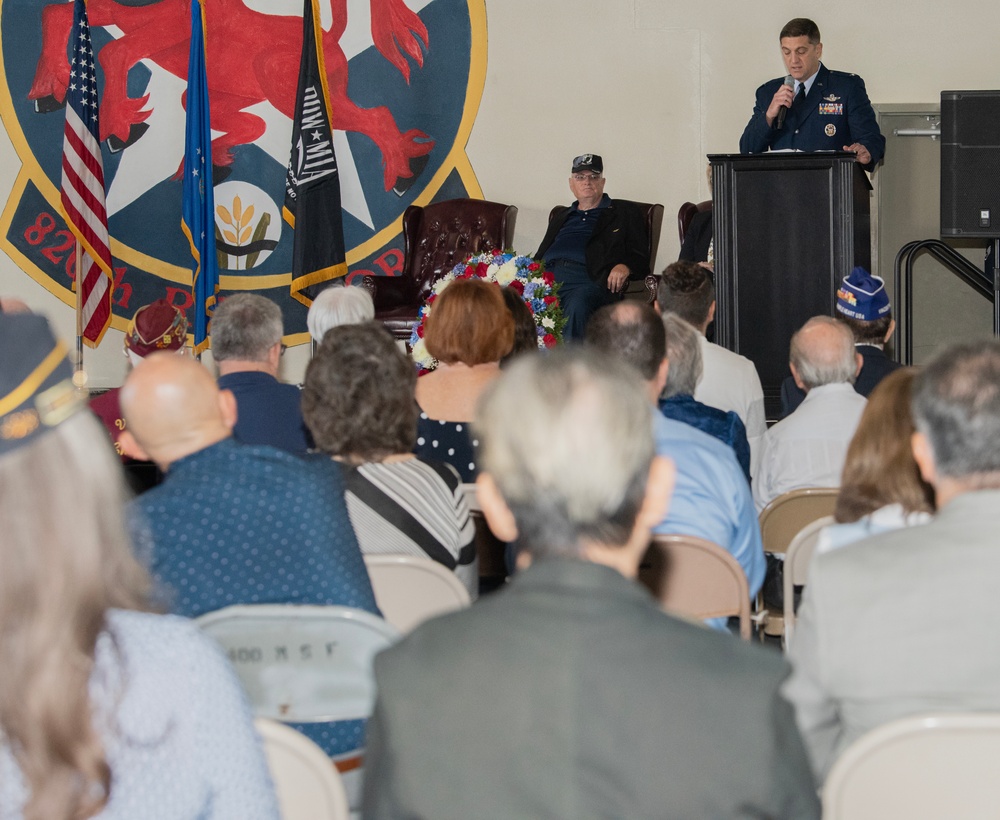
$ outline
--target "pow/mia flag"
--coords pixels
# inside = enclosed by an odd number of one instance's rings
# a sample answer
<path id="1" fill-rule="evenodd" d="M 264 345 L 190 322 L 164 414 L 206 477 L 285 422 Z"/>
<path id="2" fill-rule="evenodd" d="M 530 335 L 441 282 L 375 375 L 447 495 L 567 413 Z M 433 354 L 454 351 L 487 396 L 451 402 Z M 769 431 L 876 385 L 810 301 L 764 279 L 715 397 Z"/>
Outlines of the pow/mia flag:
<path id="1" fill-rule="evenodd" d="M 326 74 L 321 44 L 322 38 L 318 0 L 305 0 L 303 18 L 303 41 L 289 164 L 286 177 L 286 191 L 283 215 L 294 231 L 291 296 L 309 306 L 324 283 L 347 274 L 339 176 L 334 148 Z"/>

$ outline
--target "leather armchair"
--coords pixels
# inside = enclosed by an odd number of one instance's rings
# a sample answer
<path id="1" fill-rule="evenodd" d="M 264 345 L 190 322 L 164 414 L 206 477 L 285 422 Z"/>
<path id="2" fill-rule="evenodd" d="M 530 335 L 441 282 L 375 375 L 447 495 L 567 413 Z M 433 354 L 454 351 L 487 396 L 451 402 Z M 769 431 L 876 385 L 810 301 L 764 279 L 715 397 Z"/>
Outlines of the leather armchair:
<path id="1" fill-rule="evenodd" d="M 366 276 L 362 282 L 372 295 L 375 307 L 375 319 L 382 322 L 397 339 L 409 341 L 419 311 L 436 281 L 469 255 L 512 247 L 517 211 L 515 206 L 482 200 L 463 198 L 443 201 L 423 206 L 408 206 L 403 215 L 404 259 L 403 270 L 398 277 Z"/>
<path id="2" fill-rule="evenodd" d="M 691 222 L 695 214 L 713 209 L 713 200 L 707 200 L 696 204 L 691 202 L 686 202 L 681 205 L 678 211 L 677 217 L 679 237 L 680 242 L 683 244 L 686 235 Z"/>
<path id="3" fill-rule="evenodd" d="M 689 202 L 682 203 L 678 211 L 677 222 L 679 237 L 682 245 L 691 221 L 696 213 L 713 209 L 712 199 L 697 204 Z M 655 298 L 656 290 L 661 277 L 660 273 L 651 272 L 645 282 L 647 290 L 650 294 L 650 304 Z"/>

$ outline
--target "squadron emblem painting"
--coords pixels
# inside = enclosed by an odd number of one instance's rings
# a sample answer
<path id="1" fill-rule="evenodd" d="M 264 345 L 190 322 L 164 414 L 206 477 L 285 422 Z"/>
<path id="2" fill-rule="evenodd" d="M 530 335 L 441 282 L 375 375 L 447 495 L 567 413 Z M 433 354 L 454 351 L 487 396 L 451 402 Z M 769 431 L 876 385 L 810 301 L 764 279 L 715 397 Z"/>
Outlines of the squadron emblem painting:
<path id="1" fill-rule="evenodd" d="M 322 51 L 342 205 L 347 281 L 366 274 L 398 275 L 403 263 L 401 216 L 407 206 L 463 196 L 483 196 L 464 150 L 484 91 L 487 46 L 485 0 L 319 0 Z M 186 311 L 191 307 L 192 248 L 181 229 L 187 75 L 191 25 L 191 0 L 89 0 L 87 6 L 100 105 L 99 120 L 114 273 L 112 326 L 122 330 L 138 307 L 163 297 Z M 211 113 L 211 158 L 220 294 L 252 289 L 282 306 L 289 343 L 306 343 L 306 305 L 291 292 L 294 230 L 282 216 L 303 40 L 303 0 L 203 0 L 207 84 Z M 67 304 L 74 305 L 75 243 L 59 208 L 66 93 L 73 79 L 69 45 L 73 32 L 73 3 L 38 0 L 0 0 L 1 75 L 0 114 L 22 164 L 0 223 L 0 243 L 21 268 Z"/>

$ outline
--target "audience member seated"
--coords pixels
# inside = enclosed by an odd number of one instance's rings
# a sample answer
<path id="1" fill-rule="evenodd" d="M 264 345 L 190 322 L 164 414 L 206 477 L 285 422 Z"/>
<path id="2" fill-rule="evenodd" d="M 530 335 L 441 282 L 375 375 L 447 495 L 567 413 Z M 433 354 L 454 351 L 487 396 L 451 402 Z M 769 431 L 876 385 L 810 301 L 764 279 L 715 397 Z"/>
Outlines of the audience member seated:
<path id="1" fill-rule="evenodd" d="M 891 308 L 882 278 L 869 274 L 863 267 L 855 267 L 850 275 L 843 279 L 841 287 L 837 292 L 836 317 L 846 324 L 853 333 L 856 348 L 863 361 L 862 368 L 854 384 L 854 389 L 860 394 L 867 397 L 881 380 L 901 366 L 887 357 L 884 349 L 895 329 L 895 323 L 891 313 Z M 781 391 L 782 419 L 792 412 L 804 399 L 805 394 L 795 383 L 793 377 L 788 377 L 783 381 Z"/>
<path id="2" fill-rule="evenodd" d="M 702 355 L 703 373 L 693 397 L 703 403 L 722 410 L 736 412 L 744 424 L 751 452 L 751 475 L 755 474 L 760 447 L 766 428 L 762 386 L 754 364 L 748 359 L 707 340 L 705 332 L 714 318 L 716 309 L 715 288 L 711 272 L 701 265 L 681 260 L 668 266 L 664 271 L 657 289 L 657 305 L 662 312 L 674 312 L 698 331 Z"/>
<path id="3" fill-rule="evenodd" d="M 301 414 L 301 392 L 297 386 L 278 382 L 278 376 L 282 351 L 283 322 L 280 309 L 275 303 L 257 294 L 242 291 L 225 298 L 215 310 L 211 324 L 211 350 L 219 372 L 219 387 L 232 393 L 236 400 L 238 415 L 233 433 L 234 439 L 245 444 L 256 445 L 266 444 L 297 454 L 304 454 L 312 445 Z"/>
<path id="4" fill-rule="evenodd" d="M 713 208 L 709 207 L 706 211 L 699 210 L 693 214 L 683 237 L 678 260 L 701 263 L 710 270 L 714 270 L 714 231 Z M 710 163 L 705 170 L 709 188 L 712 189 L 712 169 Z"/>
<path id="5" fill-rule="evenodd" d="M 692 426 L 654 412 L 653 427 L 657 454 L 673 459 L 677 471 L 675 488 L 667 515 L 654 528 L 655 533 L 693 535 L 712 541 L 728 551 L 737 559 L 746 574 L 751 597 L 755 596 L 764 579 L 765 563 L 759 526 L 750 490 L 731 448 Z M 673 367 L 673 360 L 669 356 L 663 320 L 652 307 L 631 300 L 601 309 L 592 318 L 587 331 L 586 343 L 633 367 L 643 379 L 651 402 L 655 404 Z M 713 626 L 724 629 L 725 619 L 720 619 Z"/>
<path id="6" fill-rule="evenodd" d="M 139 308 L 130 322 L 124 335 L 124 351 L 131 367 L 139 363 L 148 355 L 157 351 L 176 351 L 182 354 L 186 345 L 188 323 L 183 313 L 165 299 L 160 299 L 150 304 Z M 120 440 L 121 434 L 125 427 L 125 420 L 120 407 L 119 388 L 113 388 L 90 400 L 90 408 L 98 417 L 104 425 L 112 439 L 116 450 L 123 460 L 131 460 L 129 454 L 123 452 Z"/>
<path id="7" fill-rule="evenodd" d="M 476 279 L 459 279 L 450 283 L 436 298 L 425 324 L 425 342 L 427 350 L 438 362 L 437 369 L 418 378 L 415 395 L 419 409 L 416 454 L 430 460 L 444 461 L 455 467 L 464 482 L 475 481 L 478 441 L 471 433 L 469 428 L 480 393 L 500 374 L 499 361 L 513 349 L 514 323 L 498 285 Z"/>
<path id="8" fill-rule="evenodd" d="M 538 327 L 532 314 L 521 294 L 509 287 L 503 287 L 501 291 L 506 306 L 509 311 L 514 322 L 514 338 L 512 350 L 500 360 L 501 367 L 505 366 L 517 356 L 523 353 L 538 352 Z"/>
<path id="9" fill-rule="evenodd" d="M 995 580 L 1000 574 L 997 534 L 1000 523 L 1000 344 L 992 340 L 950 347 L 929 362 L 914 382 L 912 408 L 916 432 L 912 438 L 912 451 L 922 476 L 935 489 L 938 512 L 929 524 L 892 531 L 816 556 L 804 593 L 791 652 L 794 670 L 785 691 L 794 704 L 818 780 L 823 781 L 835 759 L 850 743 L 877 726 L 907 715 L 930 711 L 1000 711 L 1000 656 L 991 650 L 1000 626 Z"/>
<path id="10" fill-rule="evenodd" d="M 692 397 L 702 373 L 703 366 L 698 333 L 692 326 L 675 314 L 669 312 L 663 315 L 669 363 L 666 384 L 659 400 L 659 408 L 664 416 L 690 425 L 720 440 L 732 448 L 749 484 L 750 480 L 750 449 L 743 423 L 735 412 L 721 410 L 698 401 Z"/>
<path id="11" fill-rule="evenodd" d="M 910 408 L 913 382 L 917 371 L 913 368 L 904 368 L 889 374 L 871 393 L 856 432 L 848 448 L 834 517 L 837 523 L 821 530 L 816 549 L 823 551 L 902 527 L 928 523 L 934 508 L 934 489 L 922 478 L 912 453 L 911 438 L 915 431 Z"/>
<path id="12" fill-rule="evenodd" d="M 344 325 L 359 324 L 374 319 L 375 310 L 371 294 L 365 288 L 335 284 L 328 287 L 317 295 L 307 313 L 307 327 L 312 339 L 317 345 L 321 343 L 326 332 L 333 327 Z"/>
<path id="13" fill-rule="evenodd" d="M 154 461 L 167 474 L 163 483 L 132 501 L 130 523 L 173 612 L 193 617 L 234 604 L 336 604 L 379 613 L 344 500 L 344 484 L 338 467 L 328 459 L 301 459 L 276 448 L 241 445 L 231 435 L 236 409 L 232 393 L 220 391 L 206 369 L 193 359 L 155 353 L 130 373 L 120 396 L 128 425 L 126 446 Z M 294 724 L 332 755 L 363 746 L 363 720 L 333 724 Z"/>
<path id="14" fill-rule="evenodd" d="M 399 350 L 393 337 L 381 324 L 370 322 L 331 329 L 307 368 L 303 396 L 303 413 L 318 447 L 344 465 L 347 507 L 363 554 L 407 554 L 432 558 L 456 573 L 474 600 L 478 594 L 478 577 L 474 539 L 475 531 L 456 470 L 450 464 L 418 458 L 411 452 L 416 441 L 417 409 L 414 398 L 416 372 L 409 358 Z"/>
<path id="15" fill-rule="evenodd" d="M 753 477 L 753 496 L 759 512 L 772 500 L 791 490 L 807 487 L 838 487 L 847 450 L 867 402 L 852 387 L 861 364 L 861 356 L 856 354 L 850 329 L 831 317 L 818 316 L 811 319 L 793 335 L 790 345 L 790 367 L 795 381 L 807 394 L 806 399 L 794 413 L 768 430 L 763 440 L 757 473 Z"/>
<path id="16" fill-rule="evenodd" d="M 620 300 L 631 279 L 643 279 L 650 271 L 649 240 L 643 215 L 635 204 L 626 200 L 613 200 L 604 193 L 603 159 L 597 154 L 583 154 L 572 161 L 569 187 L 576 200 L 553 218 L 534 258 L 544 261 L 560 286 L 558 295 L 566 323 L 563 332 L 566 339 L 583 339 L 589 317 L 602 306 Z"/>
<path id="17" fill-rule="evenodd" d="M 504 588 L 466 610 L 429 621 L 375 659 L 378 698 L 370 726 L 363 816 L 368 820 L 405 817 L 617 817 L 818 818 L 816 795 L 790 707 L 776 691 L 788 670 L 781 656 L 665 615 L 635 579 L 653 527 L 665 514 L 673 481 L 671 461 L 654 455 L 652 395 L 631 369 L 589 348 L 571 345 L 515 361 L 484 397 L 476 429 L 484 444 L 478 491 L 486 519 L 497 536 L 520 543 L 524 569 Z M 441 772 L 461 787 L 442 789 Z"/>
<path id="18" fill-rule="evenodd" d="M 124 486 L 121 467 L 105 434 L 72 385 L 72 367 L 41 316 L 0 315 L 0 516 L 5 526 L 0 545 L 0 621 L 3 676 L 0 688 L 0 814 L 6 818 L 172 818 L 179 820 L 238 818 L 277 820 L 280 814 L 243 692 L 222 652 L 187 620 L 150 612 L 148 575 L 133 556 L 123 523 Z"/>

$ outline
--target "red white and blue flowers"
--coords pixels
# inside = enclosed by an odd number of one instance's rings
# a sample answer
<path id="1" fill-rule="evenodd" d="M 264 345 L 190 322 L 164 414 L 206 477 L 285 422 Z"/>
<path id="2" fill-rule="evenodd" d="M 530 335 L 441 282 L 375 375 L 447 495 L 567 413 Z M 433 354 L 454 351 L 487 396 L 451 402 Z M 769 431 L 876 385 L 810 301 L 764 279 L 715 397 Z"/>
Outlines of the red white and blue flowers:
<path id="1" fill-rule="evenodd" d="M 434 285 L 431 294 L 421 309 L 410 340 L 413 360 L 424 370 L 432 370 L 439 364 L 427 351 L 423 338 L 426 321 L 436 298 L 451 282 L 461 278 L 480 278 L 509 288 L 518 292 L 533 315 L 537 329 L 539 349 L 552 347 L 560 342 L 565 322 L 557 295 L 558 286 L 552 273 L 545 270 L 543 264 L 527 256 L 496 250 L 487 253 L 476 255 L 457 265 Z"/>

